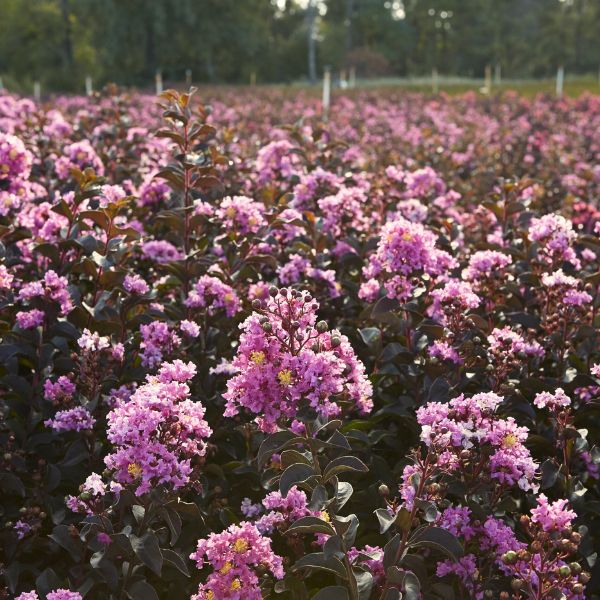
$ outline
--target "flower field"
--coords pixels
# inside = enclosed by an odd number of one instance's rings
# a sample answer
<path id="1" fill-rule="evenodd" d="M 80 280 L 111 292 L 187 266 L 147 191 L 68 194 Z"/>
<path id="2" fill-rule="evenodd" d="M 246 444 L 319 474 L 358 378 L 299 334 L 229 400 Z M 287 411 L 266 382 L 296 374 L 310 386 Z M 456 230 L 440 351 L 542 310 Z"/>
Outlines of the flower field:
<path id="1" fill-rule="evenodd" d="M 216 88 L 188 94 L 168 90 L 159 98 L 109 89 L 89 97 L 59 97 L 41 104 L 9 94 L 0 94 L 0 598 L 27 600 L 279 599 L 320 600 L 584 599 L 600 597 L 600 488 L 600 315 L 600 97 L 585 95 L 575 99 L 425 95 L 365 90 L 334 97 L 328 121 L 322 121 L 320 102 L 303 91 Z"/>

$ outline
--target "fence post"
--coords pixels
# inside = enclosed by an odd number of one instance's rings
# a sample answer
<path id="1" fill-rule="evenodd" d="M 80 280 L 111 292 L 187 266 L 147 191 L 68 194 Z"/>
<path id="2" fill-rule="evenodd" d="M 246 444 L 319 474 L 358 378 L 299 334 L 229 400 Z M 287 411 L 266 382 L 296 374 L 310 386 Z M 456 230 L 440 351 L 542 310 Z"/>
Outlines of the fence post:
<path id="1" fill-rule="evenodd" d="M 491 65 L 486 65 L 485 70 L 485 82 L 484 87 L 486 95 L 487 94 L 491 94 L 492 88 L 492 74 Z"/>
<path id="2" fill-rule="evenodd" d="M 155 84 L 156 94 L 159 95 L 162 93 L 163 89 L 162 73 L 159 69 L 156 73 L 155 78 Z"/>
<path id="3" fill-rule="evenodd" d="M 328 119 L 330 103 L 331 85 L 331 71 L 329 66 L 326 66 L 324 70 L 323 82 L 322 105 L 322 110 L 323 120 L 327 121 Z"/>
<path id="4" fill-rule="evenodd" d="M 353 89 L 356 85 L 356 67 L 352 66 L 349 71 L 349 87 Z"/>
<path id="5" fill-rule="evenodd" d="M 41 99 L 41 85 L 39 81 L 35 81 L 34 84 L 34 98 L 38 103 Z"/>
<path id="6" fill-rule="evenodd" d="M 91 96 L 93 92 L 92 78 L 89 74 L 85 79 L 85 86 L 86 94 L 87 96 Z"/>
<path id="7" fill-rule="evenodd" d="M 192 84 L 192 70 L 188 68 L 185 73 L 186 81 L 186 87 L 190 87 Z"/>
<path id="8" fill-rule="evenodd" d="M 558 67 L 556 79 L 556 96 L 561 99 L 563 95 L 564 79 L 564 68 L 562 65 Z"/>

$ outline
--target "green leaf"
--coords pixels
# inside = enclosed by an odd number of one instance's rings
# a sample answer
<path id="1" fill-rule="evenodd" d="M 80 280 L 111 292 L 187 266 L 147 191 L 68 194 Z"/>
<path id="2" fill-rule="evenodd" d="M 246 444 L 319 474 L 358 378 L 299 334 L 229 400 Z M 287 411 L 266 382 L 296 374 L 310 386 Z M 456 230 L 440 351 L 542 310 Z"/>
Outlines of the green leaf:
<path id="1" fill-rule="evenodd" d="M 359 600 L 370 600 L 373 584 L 373 577 L 371 573 L 367 571 L 361 570 L 354 570 L 353 572 L 356 582 L 359 595 Z"/>
<path id="2" fill-rule="evenodd" d="M 403 584 L 405 572 L 396 566 L 391 566 L 386 569 L 386 580 L 393 584 Z"/>
<path id="3" fill-rule="evenodd" d="M 304 482 L 315 476 L 315 473 L 313 467 L 309 465 L 300 463 L 296 463 L 288 467 L 283 473 L 280 480 L 279 485 L 280 492 L 283 497 L 286 497 L 290 489 L 294 486 Z"/>
<path id="4" fill-rule="evenodd" d="M 337 535 L 328 538 L 325 543 L 323 547 L 323 552 L 326 558 L 334 557 L 339 559 L 343 559 L 344 555 L 342 548 L 342 539 Z"/>
<path id="5" fill-rule="evenodd" d="M 379 522 L 380 528 L 380 533 L 383 534 L 387 532 L 394 522 L 396 518 L 396 515 L 390 513 L 388 509 L 382 508 L 378 508 L 374 512 Z"/>
<path id="6" fill-rule="evenodd" d="M 61 580 L 52 568 L 46 568 L 36 579 L 36 590 L 44 596 L 49 592 L 56 588 L 61 587 Z"/>
<path id="7" fill-rule="evenodd" d="M 424 547 L 436 550 L 443 553 L 456 560 L 463 554 L 463 549 L 456 536 L 444 529 L 439 527 L 428 527 L 417 531 L 413 537 L 409 542 L 410 547 L 415 548 L 420 547 Z"/>
<path id="8" fill-rule="evenodd" d="M 165 561 L 171 564 L 187 577 L 191 576 L 185 561 L 179 554 L 172 550 L 163 548 L 161 551 L 164 561 Z"/>
<path id="9" fill-rule="evenodd" d="M 421 588 L 419 580 L 415 574 L 409 571 L 404 574 L 403 586 L 404 592 L 404 597 L 408 600 L 419 600 L 421 597 Z"/>
<path id="10" fill-rule="evenodd" d="M 84 550 L 82 542 L 77 535 L 72 536 L 69 527 L 65 525 L 57 525 L 49 536 L 50 540 L 51 539 L 68 552 L 75 562 L 79 562 Z"/>
<path id="11" fill-rule="evenodd" d="M 376 317 L 395 311 L 399 309 L 400 305 L 397 299 L 391 298 L 384 296 L 376 302 L 372 309 L 371 314 L 372 317 Z"/>
<path id="12" fill-rule="evenodd" d="M 170 545 L 173 546 L 177 541 L 181 533 L 182 529 L 182 522 L 181 518 L 175 509 L 169 506 L 164 506 L 162 513 L 171 533 Z"/>
<path id="13" fill-rule="evenodd" d="M 130 539 L 133 550 L 142 563 L 159 576 L 161 573 L 163 558 L 156 535 L 152 531 L 147 531 L 143 536 L 139 537 L 133 534 L 130 535 Z"/>
<path id="14" fill-rule="evenodd" d="M 336 535 L 336 533 L 332 526 L 324 520 L 314 516 L 306 516 L 297 520 L 286 530 L 286 534 L 297 533 L 312 533 L 316 534 L 319 533 L 330 535 Z"/>
<path id="15" fill-rule="evenodd" d="M 293 567 L 293 570 L 298 570 L 304 568 L 316 569 L 328 571 L 343 579 L 347 579 L 347 573 L 342 562 L 334 556 L 326 557 L 323 552 L 317 552 L 308 554 L 297 560 Z"/>
<path id="16" fill-rule="evenodd" d="M 396 556 L 399 550 L 401 543 L 402 537 L 397 533 L 385 546 L 384 548 L 383 565 L 385 569 L 396 565 Z"/>
<path id="17" fill-rule="evenodd" d="M 283 430 L 270 435 L 261 443 L 257 457 L 257 461 L 259 469 L 262 468 L 263 464 L 272 457 L 272 455 L 278 452 L 288 442 L 297 436 L 292 431 L 288 430 Z"/>
<path id="18" fill-rule="evenodd" d="M 341 586 L 329 586 L 322 589 L 317 594 L 312 597 L 312 600 L 348 600 L 349 597 L 347 589 Z"/>
<path id="19" fill-rule="evenodd" d="M 160 600 L 153 586 L 145 581 L 137 581 L 129 586 L 126 591 L 128 597 L 132 600 Z"/>
<path id="20" fill-rule="evenodd" d="M 360 335 L 364 342 L 369 348 L 373 352 L 377 352 L 381 345 L 381 332 L 378 328 L 372 327 L 364 328 L 359 331 Z"/>
<path id="21" fill-rule="evenodd" d="M 359 459 L 353 456 L 345 456 L 332 460 L 327 466 L 323 475 L 323 481 L 326 482 L 340 473 L 349 471 L 360 472 L 368 472 L 368 467 Z"/>

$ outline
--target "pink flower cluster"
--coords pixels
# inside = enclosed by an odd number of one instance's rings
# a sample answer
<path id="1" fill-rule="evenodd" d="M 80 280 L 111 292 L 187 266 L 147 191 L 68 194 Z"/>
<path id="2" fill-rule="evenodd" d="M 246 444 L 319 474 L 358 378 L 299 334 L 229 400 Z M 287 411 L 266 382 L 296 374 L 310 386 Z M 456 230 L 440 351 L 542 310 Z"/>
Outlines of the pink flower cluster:
<path id="1" fill-rule="evenodd" d="M 468 265 L 463 272 L 463 277 L 468 281 L 472 281 L 476 290 L 490 280 L 505 277 L 505 270 L 512 262 L 512 258 L 508 255 L 501 252 L 490 250 L 483 250 L 476 252 L 470 256 Z"/>
<path id="2" fill-rule="evenodd" d="M 257 415 L 257 421 L 264 430 L 273 430 L 280 419 L 294 418 L 303 402 L 322 415 L 335 416 L 342 410 L 336 399 L 348 401 L 361 413 L 368 413 L 372 407 L 372 387 L 365 374 L 364 366 L 357 358 L 347 338 L 336 331 L 329 332 L 325 322 L 316 323 L 317 302 L 306 292 L 273 288 L 271 296 L 265 304 L 259 300 L 253 301 L 257 309 L 241 326 L 243 331 L 234 364 L 240 373 L 229 380 L 227 386 L 225 416 L 234 416 L 243 408 Z"/>
<path id="3" fill-rule="evenodd" d="M 166 322 L 160 321 L 154 321 L 148 324 L 144 324 L 140 326 L 140 332 L 142 340 L 140 344 L 142 365 L 146 367 L 153 368 L 157 366 L 163 359 L 165 355 L 170 355 L 181 343 L 181 339 L 169 326 Z"/>
<path id="4" fill-rule="evenodd" d="M 227 316 L 231 317 L 241 310 L 241 305 L 239 297 L 233 288 L 216 277 L 208 275 L 202 275 L 194 285 L 184 303 L 190 308 L 198 308 L 207 309 L 208 314 L 214 315 L 220 309 L 224 309 Z"/>
<path id="5" fill-rule="evenodd" d="M 263 596 L 261 591 L 258 570 L 264 573 L 267 569 L 277 580 L 284 577 L 282 558 L 273 552 L 270 539 L 262 535 L 255 525 L 248 522 L 243 522 L 239 525 L 232 525 L 221 533 L 213 533 L 206 539 L 199 540 L 196 551 L 189 557 L 196 561 L 198 568 L 202 569 L 206 563 L 214 570 L 200 586 L 198 592 L 191 600 L 238 600 L 243 597 L 249 600 L 262 600 Z"/>
<path id="6" fill-rule="evenodd" d="M 450 506 L 444 510 L 437 525 L 449 531 L 460 539 L 465 546 L 465 553 L 458 561 L 446 560 L 438 563 L 436 571 L 439 578 L 451 574 L 457 575 L 464 586 L 475 599 L 481 600 L 485 597 L 483 587 L 486 582 L 484 573 L 490 572 L 484 567 L 490 563 L 504 570 L 502 555 L 507 552 L 525 548 L 525 544 L 517 540 L 514 530 L 497 518 L 490 516 L 483 522 L 474 518 L 469 508 L 460 506 L 456 507 Z"/>
<path id="7" fill-rule="evenodd" d="M 65 376 L 59 376 L 55 382 L 53 382 L 48 378 L 44 383 L 44 399 L 55 404 L 65 403 L 71 400 L 72 397 L 75 392 L 76 388 L 75 386 L 69 378 Z"/>
<path id="8" fill-rule="evenodd" d="M 573 229 L 572 222 L 561 215 L 555 214 L 548 214 L 538 218 L 532 219 L 529 230 L 529 239 L 540 244 L 537 253 L 539 260 L 548 265 L 553 266 L 558 266 L 563 262 L 568 262 L 577 268 L 581 267 L 572 245 L 577 237 L 576 233 Z"/>
<path id="9" fill-rule="evenodd" d="M 259 531 L 264 534 L 269 534 L 276 530 L 284 530 L 299 518 L 310 515 L 319 515 L 320 511 L 311 511 L 308 506 L 308 500 L 305 492 L 294 486 L 288 491 L 287 497 L 283 497 L 279 491 L 275 491 L 268 494 L 262 501 L 262 507 L 248 504 L 242 506 L 242 510 L 248 519 L 264 510 L 269 511 L 257 519 L 255 524 Z"/>
<path id="10" fill-rule="evenodd" d="M 96 421 L 89 411 L 82 406 L 60 411 L 55 414 L 54 418 L 46 420 L 44 423 L 46 427 L 52 428 L 55 432 L 70 431 L 79 431 L 92 429 Z"/>
<path id="11" fill-rule="evenodd" d="M 37 298 L 57 303 L 60 308 L 61 315 L 65 316 L 72 310 L 73 306 L 72 300 L 68 288 L 68 282 L 66 278 L 58 275 L 55 271 L 49 270 L 45 274 L 42 280 L 35 281 L 25 284 L 19 291 L 18 296 L 19 300 L 29 302 Z"/>
<path id="12" fill-rule="evenodd" d="M 221 222 L 221 226 L 227 234 L 232 233 L 246 235 L 250 233 L 255 233 L 267 223 L 264 217 L 265 208 L 264 204 L 245 196 L 235 196 L 231 197 L 226 197 L 221 201 L 216 213 Z"/>
<path id="13" fill-rule="evenodd" d="M 107 438 L 117 448 L 105 458 L 105 465 L 114 472 L 113 478 L 121 484 L 134 486 L 138 497 L 157 485 L 167 485 L 176 490 L 188 484 L 194 471 L 193 461 L 197 462 L 206 452 L 206 439 L 213 433 L 204 418 L 205 410 L 201 403 L 190 400 L 190 390 L 186 382 L 194 376 L 196 367 L 191 363 L 186 364 L 179 360 L 172 363 L 164 363 L 156 376 L 148 376 L 145 383 L 134 392 L 128 402 L 120 403 L 107 415 L 108 427 Z"/>
<path id="14" fill-rule="evenodd" d="M 495 411 L 504 399 L 493 392 L 477 394 L 470 398 L 461 395 L 446 404 L 431 402 L 417 410 L 417 419 L 421 429 L 421 441 L 437 454 L 437 468 L 446 473 L 467 477 L 475 467 L 475 475 L 481 483 L 486 480 L 504 487 L 518 486 L 525 491 L 536 489 L 535 479 L 537 466 L 525 444 L 529 429 L 517 425 L 512 416 L 505 419 L 499 418 Z M 416 471 L 415 466 L 409 465 L 405 468 L 401 494 L 407 505 L 411 506 L 415 494 L 411 478 Z M 486 456 L 485 467 L 480 464 L 482 453 Z"/>
<path id="15" fill-rule="evenodd" d="M 410 297 L 420 278 L 425 274 L 436 277 L 456 264 L 454 259 L 446 252 L 436 247 L 437 238 L 435 234 L 424 226 L 399 217 L 383 226 L 376 252 L 369 257 L 369 264 L 362 270 L 366 280 L 361 287 L 359 296 L 368 301 L 376 300 L 379 290 L 379 280 L 383 280 L 383 285 L 389 297 L 405 300 Z"/>
<path id="16" fill-rule="evenodd" d="M 56 160 L 55 165 L 55 169 L 57 174 L 60 179 L 68 179 L 71 175 L 71 170 L 75 168 L 82 170 L 89 167 L 93 168 L 96 174 L 100 176 L 104 175 L 104 164 L 87 139 L 67 145 L 63 149 L 63 155 Z"/>
<path id="17" fill-rule="evenodd" d="M 30 173 L 33 160 L 32 154 L 27 150 L 22 140 L 14 135 L 0 132 L 0 180 L 27 180 Z"/>
<path id="18" fill-rule="evenodd" d="M 285 180 L 288 179 L 297 172 L 300 159 L 298 155 L 293 152 L 293 146 L 288 140 L 279 140 L 268 143 L 260 149 L 257 156 L 255 168 L 258 176 L 257 180 L 259 185 L 264 185 L 275 181 L 280 178 Z"/>
<path id="19" fill-rule="evenodd" d="M 81 594 L 77 592 L 73 592 L 66 589 L 57 589 L 50 592 L 45 596 L 46 600 L 83 600 Z M 40 600 L 40 598 L 34 590 L 30 592 L 25 592 L 16 597 L 15 600 Z"/>

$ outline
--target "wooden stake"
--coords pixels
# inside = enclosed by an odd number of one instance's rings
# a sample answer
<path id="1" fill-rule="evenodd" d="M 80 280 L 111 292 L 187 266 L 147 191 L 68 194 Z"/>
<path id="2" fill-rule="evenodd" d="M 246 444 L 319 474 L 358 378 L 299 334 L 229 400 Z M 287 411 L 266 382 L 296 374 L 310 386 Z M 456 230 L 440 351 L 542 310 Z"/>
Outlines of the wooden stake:
<path id="1" fill-rule="evenodd" d="M 323 83 L 322 106 L 322 110 L 323 120 L 326 121 L 328 120 L 331 92 L 331 72 L 330 67 L 325 67 L 324 72 Z"/>
<path id="2" fill-rule="evenodd" d="M 563 95 L 564 79 L 565 71 L 564 73 L 564 68 L 562 65 L 558 67 L 556 79 L 556 96 L 561 99 Z"/>

